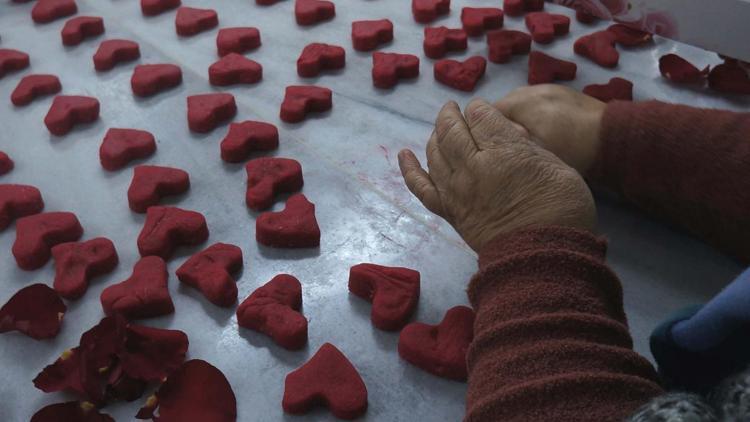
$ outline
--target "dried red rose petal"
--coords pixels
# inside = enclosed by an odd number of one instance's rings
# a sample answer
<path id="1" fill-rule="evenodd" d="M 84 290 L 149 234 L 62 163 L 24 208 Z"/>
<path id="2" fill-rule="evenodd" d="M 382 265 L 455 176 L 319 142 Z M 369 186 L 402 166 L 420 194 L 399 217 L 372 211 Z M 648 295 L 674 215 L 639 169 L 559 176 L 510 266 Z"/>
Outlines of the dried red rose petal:
<path id="1" fill-rule="evenodd" d="M 120 353 L 120 363 L 124 373 L 130 377 L 150 382 L 162 380 L 179 367 L 184 361 L 189 344 L 187 335 L 183 331 L 162 329 L 136 325 L 128 325 L 127 330 L 127 339 L 123 349 Z"/>
<path id="2" fill-rule="evenodd" d="M 99 412 L 92 403 L 86 402 L 71 401 L 71 402 L 53 404 L 46 406 L 35 413 L 29 422 L 116 422 L 113 418 L 106 414 L 99 413 Z"/>
<path id="3" fill-rule="evenodd" d="M 615 41 L 619 44 L 626 47 L 632 47 L 644 45 L 650 43 L 653 39 L 653 35 L 647 32 L 632 28 L 622 24 L 613 24 L 606 30 L 615 36 Z"/>
<path id="4" fill-rule="evenodd" d="M 747 70 L 742 67 L 738 62 L 728 62 L 715 66 L 710 72 L 708 76 L 708 84 L 711 89 L 721 92 L 736 94 L 750 95 L 750 75 Z"/>
<path id="5" fill-rule="evenodd" d="M 709 71 L 708 65 L 705 69 L 700 70 L 695 66 L 681 57 L 675 54 L 668 54 L 659 58 L 659 68 L 662 75 L 669 80 L 676 83 L 693 84 L 703 84 Z"/>
<path id="6" fill-rule="evenodd" d="M 60 331 L 62 320 L 67 308 L 56 292 L 45 284 L 34 284 L 17 291 L 0 310 L 0 333 L 16 330 L 36 340 L 55 337 Z"/>
<path id="7" fill-rule="evenodd" d="M 235 422 L 237 417 L 235 396 L 231 386 L 221 371 L 205 361 L 196 359 L 186 362 L 178 369 L 170 375 L 154 396 L 150 397 L 146 404 L 138 413 L 136 419 L 153 419 L 160 422 Z M 153 415 L 158 408 L 159 417 Z"/>
<path id="8" fill-rule="evenodd" d="M 48 393 L 66 390 L 85 396 L 85 392 L 80 374 L 80 349 L 78 347 L 64 351 L 55 362 L 47 366 L 33 379 L 34 386 L 44 392 Z"/>

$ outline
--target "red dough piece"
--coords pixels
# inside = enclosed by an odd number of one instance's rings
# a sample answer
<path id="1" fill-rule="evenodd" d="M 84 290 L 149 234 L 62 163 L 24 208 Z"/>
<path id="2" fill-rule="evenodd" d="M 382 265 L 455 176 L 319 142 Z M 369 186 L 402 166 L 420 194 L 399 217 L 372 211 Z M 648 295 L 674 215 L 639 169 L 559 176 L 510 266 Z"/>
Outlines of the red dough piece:
<path id="1" fill-rule="evenodd" d="M 103 309 L 106 315 L 120 314 L 128 319 L 138 319 L 155 317 L 174 313 L 174 307 L 168 289 L 168 272 L 164 260 L 157 256 L 148 256 L 141 259 L 135 264 L 131 277 L 126 280 L 108 287 L 102 291 L 100 298 Z"/>
<path id="2" fill-rule="evenodd" d="M 0 184 L 0 230 L 3 230 L 9 226 L 13 220 L 23 217 L 35 214 L 40 213 L 44 207 L 44 203 L 40 191 L 35 187 L 26 185 Z"/>
<path id="3" fill-rule="evenodd" d="M 394 87 L 400 79 L 416 78 L 419 74 L 419 57 L 409 54 L 387 53 L 375 52 L 373 55 L 373 61 L 372 76 L 374 86 L 385 89 Z"/>
<path id="4" fill-rule="evenodd" d="M 558 14 L 553 14 L 545 12 L 536 12 L 526 15 L 525 20 L 526 25 L 530 32 L 534 41 L 543 44 L 547 44 L 553 41 L 555 36 L 565 35 L 569 32 L 570 20 L 567 16 Z"/>
<path id="5" fill-rule="evenodd" d="M 309 85 L 310 86 L 288 86 L 285 91 L 285 96 L 280 109 L 280 120 L 290 123 L 295 123 L 303 121 L 309 112 L 322 112 L 332 109 L 332 91 L 327 88 Z"/>
<path id="6" fill-rule="evenodd" d="M 99 149 L 100 161 L 103 168 L 110 171 L 115 171 L 125 166 L 132 161 L 148 157 L 156 151 L 156 143 L 154 137 L 151 133 L 144 131 L 132 129 L 125 129 L 111 128 L 107 132 Z"/>
<path id="7" fill-rule="evenodd" d="M 342 419 L 354 419 L 364 414 L 368 404 L 366 387 L 361 377 L 354 366 L 336 347 L 329 343 L 325 343 L 308 362 L 286 376 L 284 393 L 282 404 L 284 411 L 293 414 L 303 414 L 319 404 L 325 405 L 335 417 Z"/>
<path id="8" fill-rule="evenodd" d="M 709 71 L 708 65 L 705 69 L 700 70 L 692 64 L 679 56 L 675 54 L 669 54 L 662 56 L 659 60 L 659 67 L 661 75 L 672 82 L 684 84 L 704 84 Z"/>
<path id="9" fill-rule="evenodd" d="M 450 0 L 412 0 L 412 11 L 415 21 L 421 23 L 430 23 L 440 16 L 448 14 L 450 11 Z"/>
<path id="10" fill-rule="evenodd" d="M 92 97 L 59 95 L 55 97 L 51 106 L 44 120 L 49 132 L 57 136 L 63 136 L 70 132 L 76 124 L 92 123 L 98 119 L 100 110 L 100 105 L 98 100 Z"/>
<path id="11" fill-rule="evenodd" d="M 16 106 L 24 106 L 29 104 L 38 97 L 48 95 L 55 94 L 61 91 L 62 87 L 58 78 L 53 75 L 39 74 L 24 76 L 11 94 L 11 102 Z"/>
<path id="12" fill-rule="evenodd" d="M 134 168 L 133 177 L 127 193 L 129 206 L 132 211 L 139 213 L 145 213 L 149 207 L 156 205 L 160 202 L 163 197 L 185 193 L 189 189 L 190 183 L 188 173 L 180 169 L 168 167 L 143 165 L 139 165 Z"/>
<path id="13" fill-rule="evenodd" d="M 35 23 L 48 23 L 63 17 L 69 16 L 77 13 L 77 6 L 75 0 L 37 0 L 37 1 L 31 13 L 32 19 Z"/>
<path id="14" fill-rule="evenodd" d="M 296 0 L 295 5 L 295 16 L 297 24 L 303 26 L 313 25 L 320 22 L 332 19 L 335 17 L 335 6 L 333 2 L 322 0 Z"/>
<path id="15" fill-rule="evenodd" d="M 263 157 L 251 160 L 246 164 L 247 180 L 246 202 L 248 207 L 257 211 L 263 210 L 271 207 L 275 196 L 282 193 L 289 193 L 299 191 L 304 185 L 301 165 L 298 161 L 286 158 L 270 157 Z"/>
<path id="16" fill-rule="evenodd" d="M 59 333 L 64 315 L 67 308 L 56 292 L 44 284 L 34 284 L 21 289 L 12 296 L 7 303 L 0 308 L 0 334 L 15 330 L 37 340 L 55 337 Z"/>
<path id="17" fill-rule="evenodd" d="M 74 46 L 79 44 L 86 38 L 90 38 L 98 36 L 104 33 L 105 29 L 102 17 L 81 16 L 70 19 L 66 22 L 61 32 L 62 40 L 63 45 L 70 46 Z"/>
<path id="18" fill-rule="evenodd" d="M 574 45 L 574 51 L 575 53 L 588 58 L 603 67 L 612 68 L 616 67 L 619 61 L 619 54 L 615 46 L 615 41 L 616 37 L 612 32 L 606 31 L 599 31 L 597 32 L 583 36 L 577 40 Z"/>
<path id="19" fill-rule="evenodd" d="M 224 56 L 230 53 L 236 53 L 241 54 L 259 47 L 261 43 L 260 33 L 258 29 L 253 27 L 239 27 L 235 28 L 224 28 L 219 30 L 216 41 L 219 56 Z"/>
<path id="20" fill-rule="evenodd" d="M 310 43 L 303 50 L 297 61 L 297 72 L 300 77 L 317 77 L 322 70 L 331 70 L 344 68 L 345 64 L 345 51 L 343 47 L 321 43 Z"/>
<path id="21" fill-rule="evenodd" d="M 181 6 L 181 0 L 141 0 L 141 6 L 142 14 L 146 16 L 153 16 L 158 15 L 166 11 L 174 9 Z"/>
<path id="22" fill-rule="evenodd" d="M 307 248 L 318 247 L 320 243 L 320 230 L 315 215 L 315 205 L 309 202 L 303 194 L 295 194 L 289 198 L 283 211 L 279 212 L 267 212 L 260 215 L 256 221 L 256 240 L 262 245 L 279 248 Z"/>
<path id="23" fill-rule="evenodd" d="M 253 121 L 247 121 L 243 122 L 230 124 L 229 130 L 226 136 L 222 141 L 220 146 L 221 150 L 221 157 L 224 161 L 234 163 L 241 162 L 247 159 L 253 151 L 270 151 L 278 148 L 279 142 L 279 135 L 276 126 L 268 123 Z"/>
<path id="24" fill-rule="evenodd" d="M 243 264 L 242 252 L 240 248 L 234 245 L 221 243 L 217 243 L 195 254 L 177 269 L 176 274 L 180 281 L 199 290 L 212 303 L 221 307 L 231 307 L 237 300 L 238 290 L 234 279 L 232 275 L 241 269 Z"/>
<path id="25" fill-rule="evenodd" d="M 134 95 L 141 97 L 149 97 L 157 94 L 163 91 L 176 87 L 182 83 L 182 72 L 179 66 L 171 64 L 151 64 L 149 65 L 139 65 L 135 67 L 131 80 L 131 85 Z"/>
<path id="26" fill-rule="evenodd" d="M 114 244 L 107 238 L 100 237 L 83 242 L 69 242 L 56 245 L 50 250 L 54 260 L 55 276 L 53 286 L 56 292 L 62 297 L 69 300 L 79 299 L 85 293 L 92 278 L 109 273 L 114 270 L 119 261 Z"/>
<path id="27" fill-rule="evenodd" d="M 426 371 L 438 376 L 459 381 L 465 381 L 467 377 L 466 357 L 469 346 L 473 339 L 474 311 L 466 306 L 457 306 L 448 310 L 443 319 L 439 325 L 430 325 L 418 322 L 407 325 L 400 333 L 398 347 L 399 354 L 404 360 Z"/>
<path id="28" fill-rule="evenodd" d="M 607 30 L 613 34 L 617 43 L 626 47 L 631 47 L 640 46 L 652 42 L 653 37 L 650 33 L 632 28 L 622 24 L 615 24 L 610 26 Z"/>
<path id="29" fill-rule="evenodd" d="M 140 56 L 139 45 L 133 41 L 117 39 L 110 39 L 102 42 L 99 47 L 93 58 L 95 69 L 98 71 L 105 71 L 110 70 L 120 63 L 137 60 Z"/>
<path id="30" fill-rule="evenodd" d="M 411 269 L 399 267 L 389 267 L 372 264 L 361 264 L 353 266 L 350 270 L 348 286 L 350 291 L 357 296 L 372 303 L 371 319 L 374 326 L 382 330 L 395 331 L 403 327 L 416 309 L 420 293 L 420 273 Z"/>
<path id="31" fill-rule="evenodd" d="M 633 89 L 633 83 L 623 78 L 616 77 L 610 79 L 608 83 L 599 85 L 595 84 L 588 85 L 583 89 L 583 93 L 590 96 L 598 99 L 604 102 L 609 102 L 615 100 L 632 101 L 633 97 L 632 93 Z"/>
<path id="32" fill-rule="evenodd" d="M 425 55 L 430 58 L 437 59 L 444 57 L 448 51 L 462 51 L 466 50 L 468 43 L 468 37 L 466 33 L 463 29 L 452 29 L 443 26 L 439 27 L 427 27 L 424 31 L 425 38 L 423 43 L 423 47 Z"/>
<path id="33" fill-rule="evenodd" d="M 231 386 L 222 372 L 205 361 L 196 359 L 186 362 L 166 379 L 154 396 L 150 397 L 145 407 L 138 412 L 136 419 L 151 419 L 166 422 L 178 421 L 183 422 L 233 422 L 237 421 L 236 398 Z M 154 416 L 157 406 L 159 416 Z"/>
<path id="34" fill-rule="evenodd" d="M 199 133 L 206 133 L 212 131 L 218 124 L 231 119 L 236 115 L 237 109 L 235 100 L 233 95 L 228 93 L 214 93 L 210 94 L 193 95 L 187 98 L 187 106 L 188 110 L 187 117 L 190 130 Z"/>
<path id="35" fill-rule="evenodd" d="M 204 31 L 206 31 L 218 26 L 219 21 L 216 11 L 212 9 L 201 9 L 182 6 L 177 11 L 175 23 L 177 34 L 181 36 L 192 36 Z"/>
<path id="36" fill-rule="evenodd" d="M 504 0 L 503 6 L 503 10 L 507 15 L 512 16 L 520 16 L 526 12 L 533 12 L 540 11 L 544 9 L 544 0 Z"/>
<path id="37" fill-rule="evenodd" d="M 259 82 L 262 78 L 263 71 L 260 64 L 241 55 L 236 53 L 230 53 L 211 65 L 208 70 L 210 84 L 218 86 L 227 86 L 237 84 L 251 84 Z"/>
<path id="38" fill-rule="evenodd" d="M 441 60 L 435 63 L 434 68 L 434 76 L 437 81 L 456 89 L 468 92 L 473 91 L 480 78 L 484 75 L 486 68 L 486 60 L 480 56 L 473 56 L 462 62 L 446 59 Z"/>
<path id="39" fill-rule="evenodd" d="M 387 43 L 393 40 L 393 25 L 391 21 L 387 19 L 371 20 L 356 21 L 352 23 L 352 33 L 351 33 L 354 49 L 360 51 L 370 51 L 375 49 L 381 44 Z"/>
<path id="40" fill-rule="evenodd" d="M 4 152 L 0 150 L 0 176 L 4 175 L 12 171 L 15 165 L 12 159 Z M 0 206 L 0 231 L 2 228 L 2 206 Z"/>
<path id="41" fill-rule="evenodd" d="M 487 33 L 488 55 L 489 60 L 495 63 L 504 63 L 508 62 L 513 54 L 519 55 L 529 53 L 532 39 L 530 35 L 524 32 L 512 30 L 499 30 Z"/>
<path id="42" fill-rule="evenodd" d="M 148 208 L 145 223 L 137 242 L 141 256 L 156 255 L 166 260 L 170 258 L 177 247 L 182 245 L 189 246 L 195 245 L 205 242 L 210 234 L 204 216 L 200 213 L 167 206 L 153 206 Z"/>
<path id="43" fill-rule="evenodd" d="M 241 303 L 236 312 L 238 324 L 242 327 L 257 331 L 267 335 L 272 338 L 275 343 L 289 350 L 299 350 L 307 343 L 308 335 L 308 320 L 299 312 L 302 305 L 302 287 L 297 278 L 287 274 L 279 274 L 267 283 L 257 289 Z"/>
<path id="44" fill-rule="evenodd" d="M 100 413 L 93 404 L 86 402 L 71 401 L 71 402 L 51 404 L 44 407 L 35 413 L 31 418 L 30 422 L 115 422 L 115 420 L 107 414 Z"/>
<path id="45" fill-rule="evenodd" d="M 76 216 L 69 212 L 47 212 L 26 216 L 18 219 L 16 225 L 16 239 L 12 248 L 12 252 L 20 269 L 29 271 L 40 268 L 48 261 L 51 255 L 50 249 L 57 244 L 78 240 L 83 235 L 83 230 Z"/>
<path id="46" fill-rule="evenodd" d="M 599 20 L 599 18 L 585 11 L 581 10 L 576 10 L 576 15 L 575 13 L 576 19 L 577 21 L 584 24 L 591 24 Z"/>
<path id="47" fill-rule="evenodd" d="M 463 7 L 461 15 L 461 21 L 464 29 L 469 36 L 480 36 L 485 30 L 498 29 L 502 27 L 504 18 L 503 11 L 497 8 L 482 7 L 484 8 Z"/>
<path id="48" fill-rule="evenodd" d="M 551 83 L 557 80 L 571 80 L 575 79 L 577 68 L 575 63 L 554 58 L 544 53 L 537 51 L 532 51 L 529 56 L 528 66 L 529 68 L 528 81 L 529 85 L 545 83 Z"/>
<path id="49" fill-rule="evenodd" d="M 21 70 L 27 68 L 30 63 L 29 55 L 17 50 L 9 49 L 0 49 L 0 79 L 9 72 Z"/>
<path id="50" fill-rule="evenodd" d="M 727 61 L 729 62 L 715 66 L 708 75 L 708 84 L 711 89 L 721 92 L 733 94 L 737 94 L 750 95 L 750 76 L 747 71 L 737 62 Z"/>

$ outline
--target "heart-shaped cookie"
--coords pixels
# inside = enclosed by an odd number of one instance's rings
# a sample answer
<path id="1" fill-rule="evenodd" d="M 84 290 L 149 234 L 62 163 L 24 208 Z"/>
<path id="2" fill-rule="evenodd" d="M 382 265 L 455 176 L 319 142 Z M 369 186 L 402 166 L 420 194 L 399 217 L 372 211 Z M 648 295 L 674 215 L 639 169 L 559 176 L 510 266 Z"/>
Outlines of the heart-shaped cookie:
<path id="1" fill-rule="evenodd" d="M 394 331 L 404 326 L 416 308 L 420 292 L 420 273 L 414 270 L 400 267 L 389 267 L 373 264 L 361 264 L 351 267 L 348 285 L 352 293 L 372 303 L 371 319 L 374 325 L 383 330 Z"/>
<path id="2" fill-rule="evenodd" d="M 280 212 L 267 212 L 260 215 L 256 221 L 256 240 L 266 246 L 281 248 L 310 248 L 320 246 L 320 230 L 315 215 L 315 205 L 308 201 L 306 197 L 300 193 L 290 197 L 284 210 Z"/>
<path id="3" fill-rule="evenodd" d="M 437 81 L 458 90 L 469 92 L 474 90 L 479 80 L 484 75 L 486 68 L 486 60 L 480 56 L 473 56 L 462 62 L 448 59 L 441 60 L 435 63 L 434 68 L 434 76 Z"/>
<path id="4" fill-rule="evenodd" d="M 149 318 L 174 313 L 174 307 L 168 289 L 168 272 L 164 260 L 156 256 L 148 256 L 141 259 L 135 264 L 131 277 L 124 281 L 106 288 L 101 294 L 100 298 L 105 314 L 110 315 L 118 313 L 129 319 Z"/>

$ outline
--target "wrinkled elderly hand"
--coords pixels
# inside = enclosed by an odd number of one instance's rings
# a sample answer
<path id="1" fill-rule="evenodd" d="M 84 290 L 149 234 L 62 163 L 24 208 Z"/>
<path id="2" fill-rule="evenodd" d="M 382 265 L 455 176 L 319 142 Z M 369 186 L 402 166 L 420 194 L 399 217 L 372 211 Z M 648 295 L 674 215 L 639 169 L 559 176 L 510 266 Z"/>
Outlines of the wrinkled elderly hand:
<path id="1" fill-rule="evenodd" d="M 399 165 L 408 188 L 429 210 L 447 220 L 473 250 L 479 252 L 485 244 L 497 236 L 520 228 L 545 225 L 557 225 L 592 230 L 596 221 L 594 201 L 586 184 L 578 173 L 555 156 L 530 140 L 527 135 L 490 104 L 481 100 L 474 100 L 466 108 L 464 117 L 454 101 L 446 104 L 437 117 L 435 129 L 427 145 L 427 172 L 422 168 L 412 151 L 404 150 L 399 153 Z"/>
<path id="2" fill-rule="evenodd" d="M 584 174 L 589 170 L 594 162 L 599 146 L 599 134 L 602 116 L 605 108 L 605 103 L 572 89 L 557 85 L 537 85 L 535 86 L 518 88 L 499 101 L 495 105 L 505 116 L 526 129 L 532 140 L 556 155 L 567 164 Z"/>

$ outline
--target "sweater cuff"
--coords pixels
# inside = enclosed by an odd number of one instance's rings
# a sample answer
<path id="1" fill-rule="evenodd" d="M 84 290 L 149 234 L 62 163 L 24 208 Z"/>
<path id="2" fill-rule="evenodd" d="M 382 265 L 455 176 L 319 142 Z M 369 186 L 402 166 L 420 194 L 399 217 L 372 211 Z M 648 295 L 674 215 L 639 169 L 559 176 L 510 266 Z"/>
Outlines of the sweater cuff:
<path id="1" fill-rule="evenodd" d="M 601 124 L 599 149 L 593 164 L 586 174 L 586 178 L 595 184 L 611 189 L 616 189 L 621 176 L 618 171 L 622 166 L 613 164 L 619 164 L 627 157 L 621 157 L 622 152 L 619 146 L 623 142 L 640 139 L 644 134 L 633 133 L 644 129 L 648 125 L 641 121 L 640 110 L 649 109 L 637 103 L 626 101 L 614 101 L 608 103 L 602 116 Z"/>

